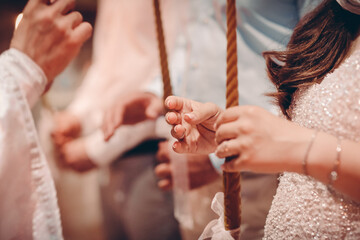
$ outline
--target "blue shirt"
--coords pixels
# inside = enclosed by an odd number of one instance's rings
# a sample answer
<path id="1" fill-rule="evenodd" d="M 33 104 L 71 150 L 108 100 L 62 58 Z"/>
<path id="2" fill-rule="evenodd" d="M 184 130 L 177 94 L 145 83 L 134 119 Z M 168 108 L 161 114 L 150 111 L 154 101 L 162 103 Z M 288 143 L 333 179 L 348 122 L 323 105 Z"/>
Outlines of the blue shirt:
<path id="1" fill-rule="evenodd" d="M 170 69 L 174 94 L 202 102 L 213 102 L 224 108 L 225 104 L 226 70 L 226 0 L 192 0 L 181 2 L 188 5 L 186 12 L 180 13 L 180 27 L 176 41 L 175 48 L 169 52 L 170 58 Z M 271 99 L 263 94 L 275 91 L 274 87 L 267 76 L 265 62 L 262 56 L 262 51 L 285 49 L 292 33 L 292 30 L 303 14 L 311 9 L 321 1 L 317 0 L 237 0 L 237 7 L 238 35 L 237 39 L 238 57 L 238 75 L 239 105 L 255 105 L 260 106 L 275 113 L 275 108 L 271 104 Z M 153 84 L 152 88 L 157 90 L 159 96 L 162 83 L 159 76 L 157 84 Z"/>

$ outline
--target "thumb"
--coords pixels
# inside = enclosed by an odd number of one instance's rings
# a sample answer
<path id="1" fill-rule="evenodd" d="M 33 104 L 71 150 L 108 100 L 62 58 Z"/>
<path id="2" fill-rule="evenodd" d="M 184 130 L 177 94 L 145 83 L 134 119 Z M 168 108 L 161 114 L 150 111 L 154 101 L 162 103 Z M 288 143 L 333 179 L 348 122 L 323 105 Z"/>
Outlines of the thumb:
<path id="1" fill-rule="evenodd" d="M 115 108 L 117 107 L 110 109 L 108 109 L 105 114 L 102 125 L 102 129 L 104 136 L 104 140 L 107 141 L 112 137 L 115 132 L 117 128 L 121 126 L 123 119 L 124 109 L 121 107 Z"/>
<path id="2" fill-rule="evenodd" d="M 196 109 L 191 112 L 184 115 L 184 120 L 191 124 L 200 124 L 205 121 L 218 116 L 220 112 L 220 108 L 215 104 L 211 103 L 200 103 L 200 104 Z"/>

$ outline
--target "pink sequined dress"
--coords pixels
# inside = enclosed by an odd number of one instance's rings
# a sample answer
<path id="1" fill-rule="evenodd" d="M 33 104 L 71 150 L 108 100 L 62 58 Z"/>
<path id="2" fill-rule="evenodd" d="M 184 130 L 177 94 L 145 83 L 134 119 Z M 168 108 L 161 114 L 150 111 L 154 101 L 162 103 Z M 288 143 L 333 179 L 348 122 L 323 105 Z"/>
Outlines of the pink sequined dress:
<path id="1" fill-rule="evenodd" d="M 307 176 L 286 172 L 280 178 L 280 183 L 266 222 L 264 239 L 360 239 L 360 203 L 351 200 L 345 196 L 329 188 L 324 184 Z M 290 115 L 293 121 L 305 127 L 320 130 L 342 138 L 360 141 L 360 50 L 357 50 L 332 73 L 327 75 L 321 84 L 317 84 L 298 90 L 295 94 L 293 103 L 289 110 Z"/>

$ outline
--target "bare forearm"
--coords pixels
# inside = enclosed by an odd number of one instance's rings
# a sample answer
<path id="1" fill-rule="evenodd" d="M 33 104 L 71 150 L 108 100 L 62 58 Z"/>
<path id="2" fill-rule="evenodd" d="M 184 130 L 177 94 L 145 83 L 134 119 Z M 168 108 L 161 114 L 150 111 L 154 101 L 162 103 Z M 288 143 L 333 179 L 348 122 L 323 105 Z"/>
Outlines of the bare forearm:
<path id="1" fill-rule="evenodd" d="M 319 132 L 317 137 L 309 154 L 308 161 L 308 174 L 326 184 L 332 183 L 332 186 L 338 191 L 347 195 L 356 201 L 360 202 L 360 163 L 359 159 L 360 153 L 360 148 L 359 143 L 347 140 L 343 140 L 339 142 L 335 136 L 321 132 Z M 332 171 L 337 172 L 337 178 L 332 182 L 330 179 L 330 175 Z M 334 168 L 338 160 L 339 162 L 338 168 L 334 170 Z M 337 153 L 338 144 L 342 150 Z"/>
<path id="2" fill-rule="evenodd" d="M 252 106 L 241 106 L 226 110 L 217 121 L 216 138 L 218 145 L 216 153 L 219 158 L 235 156 L 233 160 L 227 163 L 222 166 L 223 170 L 232 172 L 241 171 L 249 171 L 261 173 L 295 172 L 301 174 L 307 174 L 322 182 L 333 186 L 336 190 L 349 196 L 354 200 L 360 202 L 360 161 L 357 159 L 360 154 L 360 144 L 346 140 L 339 141 L 337 137 L 320 131 L 316 135 L 316 130 L 303 127 L 298 124 L 277 117 L 260 108 Z M 335 180 L 330 181 L 331 172 L 336 172 L 338 176 Z"/>

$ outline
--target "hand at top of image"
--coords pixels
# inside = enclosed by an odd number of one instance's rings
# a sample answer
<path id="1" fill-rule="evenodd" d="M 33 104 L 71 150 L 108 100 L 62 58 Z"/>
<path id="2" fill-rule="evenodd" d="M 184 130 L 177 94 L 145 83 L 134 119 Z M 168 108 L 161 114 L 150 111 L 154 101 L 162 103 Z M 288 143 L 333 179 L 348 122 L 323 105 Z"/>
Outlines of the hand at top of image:
<path id="1" fill-rule="evenodd" d="M 84 21 L 82 16 L 79 12 L 71 10 L 75 7 L 75 0 L 58 0 L 51 4 L 44 0 L 30 0 L 23 11 L 23 18 L 18 27 L 15 31 L 10 46 L 23 52 L 36 62 L 43 70 L 48 80 L 46 91 L 50 88 L 54 78 L 65 69 L 65 68 L 78 53 L 84 42 L 89 39 L 92 33 L 92 28 L 90 24 Z"/>

